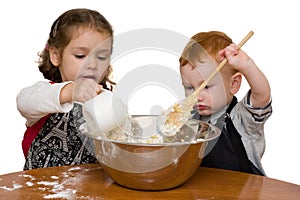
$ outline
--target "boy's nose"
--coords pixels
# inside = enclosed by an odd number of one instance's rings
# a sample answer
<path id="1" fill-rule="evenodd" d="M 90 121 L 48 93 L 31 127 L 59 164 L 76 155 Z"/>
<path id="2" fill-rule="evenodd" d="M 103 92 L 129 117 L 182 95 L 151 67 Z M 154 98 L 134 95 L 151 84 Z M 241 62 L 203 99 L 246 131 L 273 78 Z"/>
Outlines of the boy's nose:
<path id="1" fill-rule="evenodd" d="M 203 101 L 204 99 L 202 93 L 200 93 L 198 97 L 198 101 Z"/>

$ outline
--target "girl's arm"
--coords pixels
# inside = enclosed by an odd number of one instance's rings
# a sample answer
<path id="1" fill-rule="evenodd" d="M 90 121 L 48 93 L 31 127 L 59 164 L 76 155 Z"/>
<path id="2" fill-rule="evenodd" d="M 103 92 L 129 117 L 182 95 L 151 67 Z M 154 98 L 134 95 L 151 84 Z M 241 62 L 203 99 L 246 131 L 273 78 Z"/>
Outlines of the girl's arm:
<path id="1" fill-rule="evenodd" d="M 65 101 L 67 102 L 62 101 L 60 93 L 65 86 L 71 82 L 56 83 L 52 84 L 44 81 L 41 81 L 33 85 L 25 88 L 24 88 L 18 93 L 16 101 L 17 105 L 17 108 L 23 117 L 26 118 L 26 126 L 30 126 L 37 122 L 41 118 L 51 113 L 65 112 L 69 112 L 73 106 L 71 102 Z"/>

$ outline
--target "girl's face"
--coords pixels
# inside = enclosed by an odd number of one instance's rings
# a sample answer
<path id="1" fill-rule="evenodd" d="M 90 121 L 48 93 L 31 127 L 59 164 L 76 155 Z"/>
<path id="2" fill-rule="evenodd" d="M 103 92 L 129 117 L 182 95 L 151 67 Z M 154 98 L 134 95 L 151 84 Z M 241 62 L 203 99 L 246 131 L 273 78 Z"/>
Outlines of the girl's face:
<path id="1" fill-rule="evenodd" d="M 230 85 L 229 80 L 225 80 L 219 72 L 207 85 L 200 93 L 198 100 L 194 108 L 200 115 L 204 116 L 208 116 L 222 109 L 228 102 L 232 98 L 232 94 L 230 92 Z M 196 90 L 207 78 L 215 69 L 217 65 L 213 60 L 207 59 L 204 63 L 196 62 L 194 67 L 188 63 L 180 68 L 182 83 L 184 87 L 185 91 L 185 95 L 188 96 Z"/>
<path id="2" fill-rule="evenodd" d="M 83 29 L 76 29 L 70 42 L 63 51 L 61 61 L 59 67 L 62 79 L 62 81 L 74 81 L 80 78 L 85 78 L 94 79 L 98 83 L 102 81 L 106 73 L 106 69 L 107 69 L 110 63 L 110 59 L 112 42 L 111 38 L 108 34 L 102 33 L 97 32 L 91 29 L 85 28 Z"/>

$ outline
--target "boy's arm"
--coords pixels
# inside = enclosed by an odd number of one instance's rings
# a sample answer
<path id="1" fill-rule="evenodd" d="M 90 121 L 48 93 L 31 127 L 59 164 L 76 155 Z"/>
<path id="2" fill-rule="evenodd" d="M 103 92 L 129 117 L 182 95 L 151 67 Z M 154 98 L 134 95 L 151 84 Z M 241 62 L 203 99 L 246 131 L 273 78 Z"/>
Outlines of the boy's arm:
<path id="1" fill-rule="evenodd" d="M 27 119 L 26 126 L 30 126 L 37 122 L 41 118 L 45 116 L 50 113 L 63 112 L 69 112 L 72 108 L 72 103 L 65 103 L 61 104 L 61 99 L 60 95 L 61 91 L 69 82 L 58 83 L 52 84 L 48 82 L 41 81 L 31 86 L 24 88 L 18 93 L 16 101 L 17 105 L 17 108 L 23 117 Z"/>
<path id="2" fill-rule="evenodd" d="M 270 101 L 271 95 L 270 87 L 269 83 L 267 79 L 263 73 L 257 66 L 253 60 L 242 50 L 238 49 L 237 45 L 233 44 L 231 44 L 231 45 L 227 47 L 219 53 L 225 55 L 227 59 L 229 64 L 235 69 L 243 74 L 251 88 L 251 93 L 250 97 L 251 105 L 254 107 L 263 107 L 267 105 Z"/>
<path id="3" fill-rule="evenodd" d="M 257 108 L 261 108 L 264 107 L 269 104 L 271 97 L 270 91 L 270 87 L 269 83 L 267 79 L 263 73 L 256 65 L 252 59 L 250 59 L 247 64 L 239 71 L 243 74 L 251 88 L 250 101 L 252 106 Z"/>

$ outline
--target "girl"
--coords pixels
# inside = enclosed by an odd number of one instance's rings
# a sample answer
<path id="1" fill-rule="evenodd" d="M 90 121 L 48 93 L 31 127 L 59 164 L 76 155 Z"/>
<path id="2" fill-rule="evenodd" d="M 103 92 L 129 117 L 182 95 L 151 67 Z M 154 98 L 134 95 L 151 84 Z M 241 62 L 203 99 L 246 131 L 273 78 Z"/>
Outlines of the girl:
<path id="1" fill-rule="evenodd" d="M 112 52 L 112 40 L 113 32 L 112 27 L 108 21 L 97 11 L 86 9 L 72 9 L 64 13 L 55 20 L 52 26 L 45 49 L 39 55 L 39 69 L 43 76 L 50 81 L 42 81 L 21 90 L 17 96 L 17 107 L 22 116 L 26 119 L 26 124 L 27 128 L 22 143 L 23 152 L 26 159 L 24 170 L 38 168 L 86 163 L 97 163 L 96 158 L 91 154 L 92 150 L 87 147 L 88 139 L 79 133 L 78 127 L 84 122 L 81 110 L 81 104 L 101 93 L 102 88 L 112 90 L 111 86 L 115 84 L 108 78 L 112 71 L 110 64 L 110 56 Z"/>

